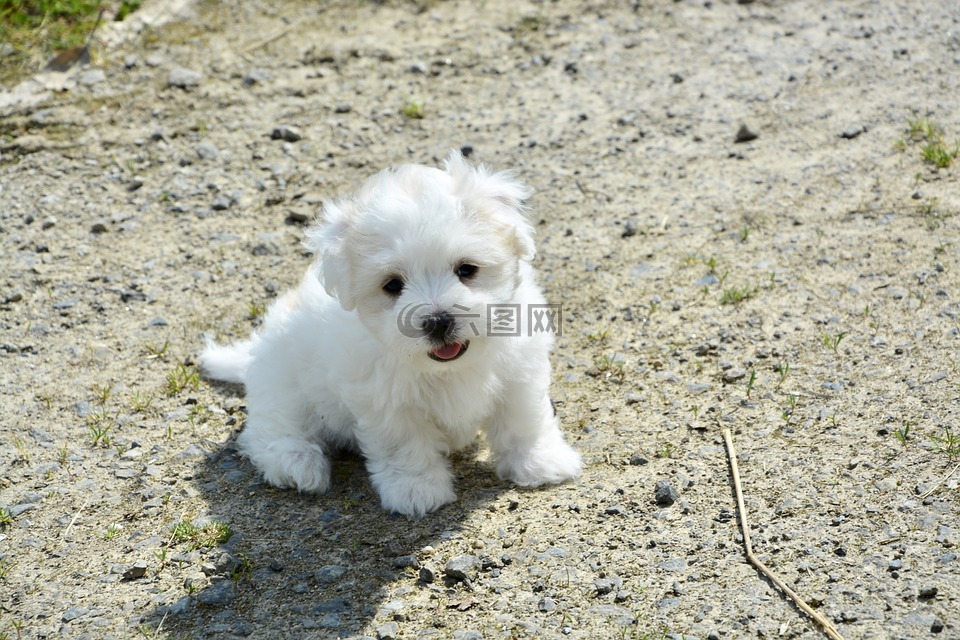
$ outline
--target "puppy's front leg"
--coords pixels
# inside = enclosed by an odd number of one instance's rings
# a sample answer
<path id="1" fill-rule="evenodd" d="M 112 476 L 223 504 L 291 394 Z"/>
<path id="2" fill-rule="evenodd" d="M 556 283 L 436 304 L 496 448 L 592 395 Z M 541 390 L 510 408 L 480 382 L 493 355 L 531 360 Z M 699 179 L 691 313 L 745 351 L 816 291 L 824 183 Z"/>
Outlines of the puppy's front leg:
<path id="1" fill-rule="evenodd" d="M 545 385 L 529 384 L 515 384 L 504 396 L 504 402 L 493 417 L 487 430 L 487 437 L 495 457 L 496 471 L 499 477 L 522 486 L 538 486 L 544 484 L 556 484 L 579 476 L 582 469 L 582 457 L 565 441 L 545 390 Z"/>
<path id="2" fill-rule="evenodd" d="M 421 516 L 455 500 L 456 496 L 453 486 L 453 478 L 442 437 L 435 427 L 412 415 L 395 414 L 383 420 L 358 420 L 357 437 L 361 449 L 367 460 L 367 468 L 385 509 L 409 516 Z"/>

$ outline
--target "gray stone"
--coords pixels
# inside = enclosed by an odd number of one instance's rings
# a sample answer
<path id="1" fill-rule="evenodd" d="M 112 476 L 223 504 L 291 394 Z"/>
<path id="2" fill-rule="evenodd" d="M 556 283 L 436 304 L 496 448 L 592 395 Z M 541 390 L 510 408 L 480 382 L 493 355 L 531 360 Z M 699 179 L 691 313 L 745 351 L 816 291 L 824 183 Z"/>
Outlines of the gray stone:
<path id="1" fill-rule="evenodd" d="M 420 567 L 418 575 L 420 581 L 424 582 L 429 584 L 434 582 L 436 578 L 436 572 L 434 568 L 428 565 L 424 565 Z"/>
<path id="2" fill-rule="evenodd" d="M 857 137 L 866 131 L 864 127 L 859 125 L 855 125 L 847 128 L 841 132 L 840 137 L 844 139 L 853 139 Z"/>
<path id="3" fill-rule="evenodd" d="M 751 125 L 745 124 L 741 124 L 735 135 L 734 143 L 743 143 L 752 141 L 758 138 L 760 136 Z"/>
<path id="4" fill-rule="evenodd" d="M 63 614 L 61 618 L 63 622 L 70 622 L 81 617 L 85 616 L 91 610 L 84 608 L 68 608 Z"/>
<path id="5" fill-rule="evenodd" d="M 728 383 L 732 383 L 742 379 L 746 376 L 746 372 L 744 369 L 737 367 L 733 367 L 723 372 L 722 377 L 723 382 Z"/>
<path id="6" fill-rule="evenodd" d="M 197 444 L 192 444 L 178 455 L 176 459 L 181 460 L 197 457 L 207 456 L 207 450 Z"/>
<path id="7" fill-rule="evenodd" d="M 658 564 L 658 568 L 665 571 L 676 572 L 683 571 L 687 566 L 685 558 L 680 557 L 669 559 Z"/>
<path id="8" fill-rule="evenodd" d="M 399 625 L 395 622 L 387 622 L 377 626 L 376 631 L 378 640 L 395 640 L 399 635 Z"/>
<path id="9" fill-rule="evenodd" d="M 655 494 L 654 496 L 656 504 L 663 506 L 670 506 L 678 499 L 679 495 L 677 489 L 667 480 L 658 480 L 655 486 Z"/>
<path id="10" fill-rule="evenodd" d="M 234 600 L 236 596 L 236 587 L 233 581 L 229 580 L 220 580 L 213 583 L 206 589 L 197 596 L 197 600 L 202 604 L 209 606 L 225 606 Z"/>
<path id="11" fill-rule="evenodd" d="M 329 584 L 335 582 L 344 575 L 347 571 L 346 567 L 335 565 L 327 565 L 316 571 L 313 578 L 320 584 Z"/>
<path id="12" fill-rule="evenodd" d="M 610 577 L 596 580 L 594 583 L 594 587 L 598 595 L 606 595 L 622 587 L 622 578 L 618 577 Z"/>
<path id="13" fill-rule="evenodd" d="M 85 86 L 92 86 L 100 83 L 106 81 L 106 73 L 101 69 L 94 68 L 92 69 L 86 70 L 79 74 L 77 78 L 78 84 Z"/>
<path id="14" fill-rule="evenodd" d="M 327 613 L 322 616 L 317 625 L 324 628 L 338 628 L 341 624 L 341 620 L 340 616 L 336 613 Z"/>
<path id="15" fill-rule="evenodd" d="M 931 585 L 925 585 L 920 588 L 918 596 L 921 599 L 931 599 L 936 597 L 938 593 L 938 587 Z"/>
<path id="16" fill-rule="evenodd" d="M 230 208 L 231 202 L 229 198 L 221 196 L 217 198 L 212 202 L 211 207 L 214 211 L 222 211 L 226 210 Z"/>
<path id="17" fill-rule="evenodd" d="M 412 555 L 402 555 L 396 557 L 393 562 L 394 566 L 398 568 L 407 568 L 418 569 L 420 568 L 420 564 L 416 557 Z"/>
<path id="18" fill-rule="evenodd" d="M 271 80 L 270 74 L 262 70 L 256 69 L 252 69 L 243 79 L 243 84 L 246 86 L 251 86 L 265 83 Z"/>
<path id="19" fill-rule="evenodd" d="M 136 562 L 124 571 L 122 575 L 124 580 L 133 580 L 141 578 L 146 574 L 148 566 L 146 562 L 142 560 Z"/>
<path id="20" fill-rule="evenodd" d="M 322 602 L 312 609 L 312 613 L 316 615 L 332 613 L 343 613 L 349 610 L 350 604 L 348 599 L 344 596 L 341 596 L 336 598 Z"/>
<path id="21" fill-rule="evenodd" d="M 167 81 L 169 86 L 189 90 L 197 87 L 203 79 L 203 74 L 194 70 L 182 67 L 176 67 L 170 71 Z"/>
<path id="22" fill-rule="evenodd" d="M 629 459 L 629 464 L 633 466 L 639 466 L 644 465 L 649 463 L 649 459 L 641 453 L 636 453 Z"/>
<path id="23" fill-rule="evenodd" d="M 202 159 L 214 159 L 218 157 L 219 152 L 216 146 L 209 142 L 202 142 L 197 148 L 197 154 Z"/>
<path id="24" fill-rule="evenodd" d="M 480 562 L 479 557 L 472 555 L 463 555 L 452 558 L 445 566 L 444 572 L 447 577 L 458 581 L 467 580 L 472 581 L 476 579 L 478 575 Z"/>
<path id="25" fill-rule="evenodd" d="M 303 138 L 302 134 L 297 128 L 286 125 L 281 125 L 274 128 L 271 133 L 271 139 L 280 140 L 287 142 L 297 142 Z"/>

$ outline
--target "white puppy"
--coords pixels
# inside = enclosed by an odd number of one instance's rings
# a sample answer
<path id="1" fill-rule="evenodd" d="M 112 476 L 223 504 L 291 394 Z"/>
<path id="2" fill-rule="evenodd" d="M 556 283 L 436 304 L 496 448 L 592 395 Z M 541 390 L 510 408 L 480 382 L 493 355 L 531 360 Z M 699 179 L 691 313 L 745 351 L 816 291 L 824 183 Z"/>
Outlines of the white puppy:
<path id="1" fill-rule="evenodd" d="M 268 311 L 261 330 L 245 341 L 227 347 L 209 343 L 199 360 L 208 377 L 245 384 L 249 410 L 247 423 L 237 443 L 271 485 L 321 493 L 330 487 L 329 451 L 343 447 L 360 450 L 384 508 L 414 517 L 456 500 L 448 454 L 471 443 L 480 429 L 486 433 L 499 476 L 524 487 L 563 482 L 580 475 L 582 459 L 565 441 L 549 401 L 551 333 L 541 325 L 544 300 L 530 263 L 534 255 L 533 228 L 524 215 L 523 201 L 530 193 L 510 175 L 472 167 L 455 151 L 447 158 L 444 171 L 412 164 L 386 170 L 368 180 L 356 196 L 329 203 L 307 236 L 318 259 L 298 288 L 278 299 Z"/>

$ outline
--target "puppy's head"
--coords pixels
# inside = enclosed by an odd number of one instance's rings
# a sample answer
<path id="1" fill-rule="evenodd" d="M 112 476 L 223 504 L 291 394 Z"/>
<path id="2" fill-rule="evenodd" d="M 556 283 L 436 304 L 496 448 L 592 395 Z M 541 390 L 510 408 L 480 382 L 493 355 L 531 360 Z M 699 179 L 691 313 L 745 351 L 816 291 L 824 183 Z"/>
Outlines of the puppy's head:
<path id="1" fill-rule="evenodd" d="M 356 196 L 326 204 L 320 219 L 308 232 L 308 246 L 317 253 L 316 271 L 328 293 L 337 298 L 345 310 L 356 310 L 362 322 L 385 347 L 414 366 L 433 367 L 471 358 L 467 350 L 482 351 L 490 305 L 510 303 L 520 282 L 520 263 L 534 258 L 534 230 L 524 214 L 524 202 L 530 191 L 506 172 L 491 173 L 482 167 L 471 167 L 456 150 L 449 155 L 442 170 L 409 164 L 385 171 L 368 180 Z"/>

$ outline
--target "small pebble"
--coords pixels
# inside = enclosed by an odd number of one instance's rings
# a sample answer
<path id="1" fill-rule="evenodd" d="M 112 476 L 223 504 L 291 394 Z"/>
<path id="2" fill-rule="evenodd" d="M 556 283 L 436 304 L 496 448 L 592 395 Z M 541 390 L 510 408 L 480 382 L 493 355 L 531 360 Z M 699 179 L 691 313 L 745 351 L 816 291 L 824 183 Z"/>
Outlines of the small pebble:
<path id="1" fill-rule="evenodd" d="M 393 565 L 397 568 L 407 568 L 418 569 L 420 568 L 420 564 L 416 557 L 412 555 L 401 555 L 394 558 Z"/>
<path id="2" fill-rule="evenodd" d="M 268 82 L 271 78 L 267 72 L 257 69 L 253 69 L 243 79 L 243 84 L 246 86 L 251 86 Z"/>
<path id="3" fill-rule="evenodd" d="M 737 367 L 733 367 L 723 372 L 722 377 L 723 382 L 728 383 L 733 383 L 746 377 L 746 372 L 744 369 Z"/>
<path id="4" fill-rule="evenodd" d="M 931 599 L 937 596 L 938 592 L 938 588 L 936 586 L 928 585 L 920 588 L 918 596 L 921 599 Z"/>
<path id="5" fill-rule="evenodd" d="M 854 126 L 844 130 L 840 135 L 841 138 L 846 139 L 853 139 L 865 132 L 865 128 L 861 126 Z"/>
<path id="6" fill-rule="evenodd" d="M 639 466 L 644 465 L 649 463 L 649 459 L 642 454 L 638 453 L 632 456 L 629 461 L 629 464 L 633 466 Z"/>
<path id="7" fill-rule="evenodd" d="M 622 579 L 619 577 L 613 577 L 611 578 L 605 578 L 599 579 L 594 582 L 594 587 L 598 595 L 605 595 L 615 591 L 622 586 Z"/>
<path id="8" fill-rule="evenodd" d="M 476 579 L 478 575 L 480 562 L 478 557 L 473 555 L 462 555 L 453 558 L 445 564 L 444 573 L 448 578 L 459 581 L 472 581 Z"/>
<path id="9" fill-rule="evenodd" d="M 376 632 L 378 640 L 395 640 L 399 635 L 399 625 L 395 622 L 387 622 L 380 625 L 376 628 Z"/>
<path id="10" fill-rule="evenodd" d="M 83 608 L 78 608 L 74 607 L 68 609 L 63 613 L 61 618 L 63 622 L 70 622 L 74 620 L 84 616 L 89 613 L 89 609 Z"/>
<path id="11" fill-rule="evenodd" d="M 345 567 L 337 565 L 327 565 L 316 571 L 313 578 L 320 584 L 329 584 L 335 582 L 346 573 L 347 569 Z"/>
<path id="12" fill-rule="evenodd" d="M 302 139 L 303 137 L 300 131 L 294 127 L 285 125 L 281 125 L 274 128 L 271 133 L 271 139 L 276 140 L 281 140 L 287 142 L 296 142 Z"/>
<path id="13" fill-rule="evenodd" d="M 198 594 L 197 599 L 200 603 L 210 606 L 224 606 L 236 598 L 236 589 L 235 584 L 232 580 L 224 579 L 215 582 L 209 587 Z"/>
<path id="14" fill-rule="evenodd" d="M 746 124 L 741 124 L 735 135 L 735 143 L 743 143 L 753 141 L 759 137 L 757 133 L 752 128 Z"/>
<path id="15" fill-rule="evenodd" d="M 168 79 L 168 86 L 189 90 L 197 87 L 203 79 L 203 74 L 199 72 L 186 68 L 180 67 L 176 67 L 169 72 Z M 147 63 L 150 64 L 150 59 L 148 58 Z"/>
<path id="16" fill-rule="evenodd" d="M 218 155 L 219 152 L 216 146 L 208 142 L 202 142 L 197 148 L 197 154 L 202 159 L 215 159 Z"/>
<path id="17" fill-rule="evenodd" d="M 655 486 L 655 494 L 654 496 L 656 504 L 660 506 L 670 506 L 678 499 L 679 495 L 677 489 L 667 480 L 658 480 Z"/>

